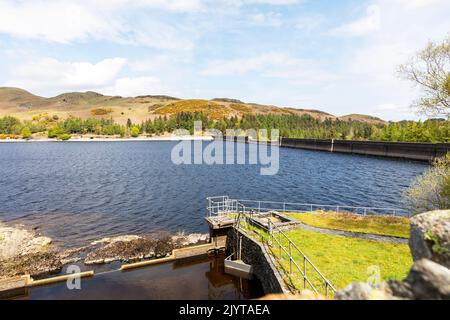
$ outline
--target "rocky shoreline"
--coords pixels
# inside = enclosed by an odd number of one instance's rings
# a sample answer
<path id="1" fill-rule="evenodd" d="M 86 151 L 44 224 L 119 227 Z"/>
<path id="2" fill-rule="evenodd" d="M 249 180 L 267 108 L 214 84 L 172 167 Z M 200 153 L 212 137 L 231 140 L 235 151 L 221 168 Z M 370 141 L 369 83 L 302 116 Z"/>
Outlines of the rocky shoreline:
<path id="1" fill-rule="evenodd" d="M 116 261 L 125 262 L 132 262 L 165 257 L 171 254 L 173 249 L 206 243 L 210 240 L 206 234 L 182 234 L 159 236 L 135 235 L 126 235 L 104 238 L 93 242 L 83 247 L 63 250 L 54 245 L 51 239 L 40 234 L 35 230 L 29 230 L 22 226 L 6 226 L 0 222 L 0 279 L 28 274 L 35 278 L 38 278 L 61 272 L 65 265 L 79 263 L 86 265 L 97 265 L 106 264 Z"/>

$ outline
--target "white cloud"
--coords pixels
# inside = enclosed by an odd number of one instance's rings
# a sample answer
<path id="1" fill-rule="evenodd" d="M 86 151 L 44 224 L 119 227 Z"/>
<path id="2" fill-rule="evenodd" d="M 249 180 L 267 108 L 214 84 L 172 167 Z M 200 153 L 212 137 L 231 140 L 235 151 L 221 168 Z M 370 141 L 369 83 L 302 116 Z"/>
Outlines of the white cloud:
<path id="1" fill-rule="evenodd" d="M 369 34 L 374 32 L 380 29 L 381 25 L 381 11 L 379 6 L 375 5 L 370 5 L 366 11 L 366 16 L 336 28 L 331 31 L 332 34 L 340 35 L 357 36 L 361 36 Z"/>
<path id="2" fill-rule="evenodd" d="M 438 4 L 440 2 L 447 1 L 445 0 L 394 0 L 406 7 L 409 8 L 420 8 Z"/>
<path id="3" fill-rule="evenodd" d="M 114 82 L 120 72 L 125 65 L 127 59 L 119 58 L 105 59 L 97 63 L 81 62 L 63 62 L 50 58 L 44 58 L 37 61 L 32 61 L 17 68 L 11 80 L 7 81 L 4 85 L 24 88 L 35 91 L 51 93 L 59 93 L 66 90 L 87 90 L 96 87 L 100 87 L 108 85 Z"/>
<path id="4" fill-rule="evenodd" d="M 162 94 L 167 93 L 162 86 L 160 79 L 155 77 L 139 77 L 131 78 L 128 77 L 124 78 L 120 78 L 114 81 L 114 83 L 110 86 L 99 88 L 94 90 L 102 93 L 108 95 L 135 96 L 153 94 Z"/>
<path id="5" fill-rule="evenodd" d="M 0 2 L 0 33 L 6 33 L 16 37 L 40 39 L 53 42 L 68 43 L 74 40 L 82 40 L 88 37 L 99 38 L 114 37 L 117 30 L 113 23 L 107 21 L 90 10 L 86 7 L 75 2 L 61 1 L 45 1 L 39 0 L 22 2 L 8 0 Z"/>
<path id="6" fill-rule="evenodd" d="M 35 39 L 64 44 L 90 40 L 103 40 L 125 44 L 136 45 L 166 49 L 190 49 L 194 46 L 187 31 L 155 19 L 147 19 L 146 21 L 127 19 L 125 14 L 133 9 L 138 11 L 140 6 L 167 10 L 195 12 L 200 9 L 200 2 L 196 0 L 175 0 L 171 1 L 155 0 L 142 0 L 138 1 L 118 0 L 109 1 L 103 0 L 86 1 L 82 0 L 45 0 L 21 1 L 5 0 L 0 3 L 0 33 L 8 34 L 14 37 Z"/>
<path id="7" fill-rule="evenodd" d="M 202 75 L 209 76 L 245 75 L 253 73 L 262 77 L 282 79 L 289 81 L 296 84 L 316 84 L 319 82 L 327 82 L 336 78 L 332 73 L 327 72 L 314 60 L 294 58 L 288 54 L 280 52 L 270 52 L 265 54 L 249 57 L 232 59 L 228 60 L 217 60 L 209 62 L 208 66 L 200 72 Z"/>
<path id="8" fill-rule="evenodd" d="M 274 12 L 270 12 L 264 13 L 260 12 L 260 13 L 251 14 L 248 18 L 251 23 L 255 25 L 263 26 L 278 27 L 282 25 L 282 15 L 279 13 Z"/>

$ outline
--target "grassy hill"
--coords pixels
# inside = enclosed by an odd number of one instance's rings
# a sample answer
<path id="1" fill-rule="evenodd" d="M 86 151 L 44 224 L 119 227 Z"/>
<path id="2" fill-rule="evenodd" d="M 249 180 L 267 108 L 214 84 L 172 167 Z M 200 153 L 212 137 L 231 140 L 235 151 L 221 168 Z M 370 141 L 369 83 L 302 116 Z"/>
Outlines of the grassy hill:
<path id="1" fill-rule="evenodd" d="M 55 115 L 62 119 L 72 116 L 85 119 L 94 116 L 100 118 L 112 118 L 117 122 L 123 124 L 129 119 L 137 123 L 163 115 L 171 115 L 182 112 L 202 112 L 214 119 L 220 119 L 224 117 L 240 116 L 251 114 L 304 115 L 306 114 L 323 121 L 327 118 L 338 119 L 338 117 L 318 110 L 288 108 L 250 103 L 245 103 L 236 99 L 220 98 L 209 100 L 192 99 L 184 100 L 173 97 L 161 95 L 151 95 L 132 97 L 108 96 L 93 92 L 75 92 L 65 93 L 49 98 L 40 97 L 18 88 L 0 87 L 0 116 L 9 115 L 16 117 L 22 120 L 30 120 L 34 117 L 41 114 Z M 380 123 L 385 121 L 374 117 L 362 115 L 350 115 L 339 119 L 351 119 L 363 122 Z"/>

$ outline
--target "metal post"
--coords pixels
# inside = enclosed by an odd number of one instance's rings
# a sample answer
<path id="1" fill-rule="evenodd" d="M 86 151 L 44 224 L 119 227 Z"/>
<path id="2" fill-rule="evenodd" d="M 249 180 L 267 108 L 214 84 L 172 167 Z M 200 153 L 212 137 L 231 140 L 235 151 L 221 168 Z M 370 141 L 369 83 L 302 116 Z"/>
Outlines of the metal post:
<path id="1" fill-rule="evenodd" d="M 289 255 L 290 269 L 290 273 L 292 276 L 292 259 L 293 261 L 292 252 L 292 244 L 290 240 L 289 242 Z"/>
<path id="2" fill-rule="evenodd" d="M 281 232 L 279 232 L 279 251 L 280 259 L 282 259 L 282 249 L 281 236 Z"/>
<path id="3" fill-rule="evenodd" d="M 303 268 L 304 282 L 304 289 L 306 289 L 306 276 L 307 278 L 306 271 L 306 257 L 304 257 L 304 261 L 303 265 L 304 264 Z"/>
<path id="4" fill-rule="evenodd" d="M 286 204 L 287 203 L 283 202 L 283 211 L 285 214 L 286 210 Z"/>
<path id="5" fill-rule="evenodd" d="M 258 201 L 258 213 L 261 213 L 261 201 Z"/>

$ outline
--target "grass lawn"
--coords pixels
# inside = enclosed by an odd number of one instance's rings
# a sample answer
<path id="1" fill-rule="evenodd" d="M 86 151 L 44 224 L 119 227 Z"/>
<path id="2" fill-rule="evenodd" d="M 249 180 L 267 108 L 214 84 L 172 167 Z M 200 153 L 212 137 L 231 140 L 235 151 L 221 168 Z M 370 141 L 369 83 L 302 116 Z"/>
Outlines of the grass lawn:
<path id="1" fill-rule="evenodd" d="M 412 264 L 412 259 L 408 245 L 366 240 L 324 234 L 296 229 L 286 234 L 297 246 L 316 266 L 333 285 L 338 290 L 344 288 L 352 282 L 365 282 L 379 270 L 380 280 L 396 279 L 401 280 L 406 276 Z M 322 294 L 324 290 L 324 284 L 308 264 L 307 275 Z M 296 289 L 303 289 L 303 278 L 294 266 L 294 274 L 287 279 Z M 279 259 L 279 248 L 275 245 L 272 250 L 285 272 L 289 275 L 289 260 L 287 255 L 283 253 L 283 259 Z M 297 251 L 292 250 L 294 258 L 303 269 L 303 258 Z M 283 241 L 283 246 L 288 247 L 287 241 Z"/>
<path id="2" fill-rule="evenodd" d="M 409 238 L 410 228 L 410 223 L 409 218 L 403 217 L 381 216 L 370 215 L 366 216 L 344 213 L 335 213 L 318 211 L 313 213 L 285 213 L 288 215 L 308 225 L 316 227 L 355 232 L 367 233 L 405 238 Z"/>

